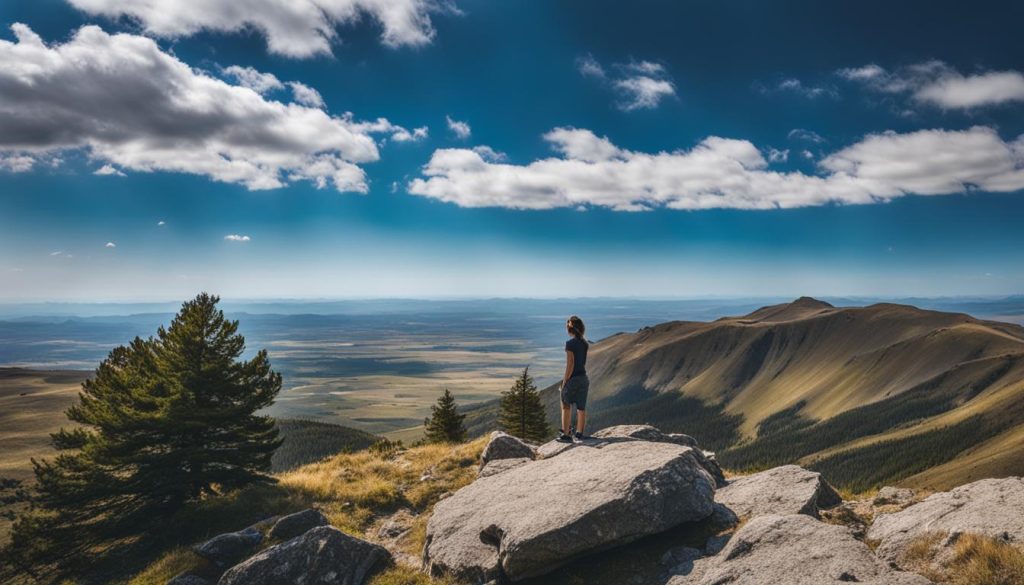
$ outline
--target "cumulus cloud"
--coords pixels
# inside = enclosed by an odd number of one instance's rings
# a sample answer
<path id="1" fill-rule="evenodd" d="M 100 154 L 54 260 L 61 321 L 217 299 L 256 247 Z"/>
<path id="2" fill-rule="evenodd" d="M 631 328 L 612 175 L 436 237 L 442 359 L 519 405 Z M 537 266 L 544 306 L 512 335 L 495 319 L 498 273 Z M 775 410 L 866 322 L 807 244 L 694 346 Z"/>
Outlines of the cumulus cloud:
<path id="1" fill-rule="evenodd" d="M 497 151 L 490 147 L 485 145 L 472 147 L 472 150 L 478 154 L 484 160 L 490 162 L 498 162 L 506 160 L 508 158 L 506 153 Z"/>
<path id="2" fill-rule="evenodd" d="M 394 133 L 398 127 L 383 119 L 368 123 L 356 121 L 350 112 L 335 117 L 319 107 L 269 100 L 250 87 L 232 84 L 191 67 L 161 49 L 152 39 L 132 34 L 109 34 L 95 26 L 83 26 L 66 43 L 48 45 L 24 23 L 11 26 L 18 42 L 0 41 L 0 93 L 5 97 L 0 107 L 0 156 L 40 158 L 67 150 L 82 149 L 93 159 L 120 169 L 140 172 L 163 171 L 190 173 L 255 189 L 278 188 L 297 180 L 310 180 L 320 188 L 331 184 L 339 191 L 367 192 L 365 172 L 359 165 L 380 159 L 373 133 Z"/>
<path id="3" fill-rule="evenodd" d="M 789 149 L 779 150 L 781 149 L 770 148 L 768 152 L 768 158 L 769 162 L 787 162 L 789 154 Z"/>
<path id="4" fill-rule="evenodd" d="M 111 242 L 107 242 L 104 247 L 107 248 L 115 248 L 117 247 L 115 243 Z"/>
<path id="5" fill-rule="evenodd" d="M 469 138 L 471 134 L 471 127 L 467 122 L 455 120 L 448 115 L 446 115 L 446 120 L 449 130 L 458 138 L 464 140 Z"/>
<path id="6" fill-rule="evenodd" d="M 224 241 L 239 242 L 247 242 L 251 241 L 251 237 L 247 235 L 232 234 L 224 236 Z"/>
<path id="7" fill-rule="evenodd" d="M 72 5 L 88 14 L 113 18 L 127 17 L 137 22 L 147 34 L 164 38 L 174 38 L 192 35 L 204 30 L 232 33 L 253 30 L 265 37 L 268 48 L 272 53 L 299 58 L 331 53 L 331 44 L 338 39 L 337 27 L 354 24 L 365 18 L 373 19 L 382 29 L 381 40 L 386 46 L 393 47 L 428 45 L 436 35 L 430 15 L 441 12 L 458 13 L 453 4 L 440 0 L 263 0 L 257 2 L 245 2 L 237 0 L 205 0 L 198 2 L 183 0 L 68 0 Z"/>
<path id="8" fill-rule="evenodd" d="M 5 154 L 0 151 L 0 170 L 15 173 L 31 171 L 35 163 L 35 159 L 31 156 L 25 154 L 13 153 Z"/>
<path id="9" fill-rule="evenodd" d="M 163 220 L 161 220 L 157 222 L 157 226 L 160 227 L 167 225 L 165 224 L 167 223 Z"/>
<path id="10" fill-rule="evenodd" d="M 265 94 L 273 90 L 283 89 L 284 85 L 276 76 L 270 73 L 261 72 L 251 67 L 244 67 L 233 65 L 223 69 L 224 74 L 236 80 L 239 85 L 253 90 L 261 94 Z"/>
<path id="11" fill-rule="evenodd" d="M 422 127 L 415 128 L 411 131 L 400 127 L 391 135 L 391 140 L 398 142 L 418 142 L 428 138 L 429 129 L 426 125 Z"/>
<path id="12" fill-rule="evenodd" d="M 123 177 L 127 175 L 112 165 L 106 164 L 96 170 L 93 174 L 103 176 L 116 176 Z"/>
<path id="13" fill-rule="evenodd" d="M 313 88 L 299 82 L 289 82 L 289 86 L 292 90 L 295 101 L 300 104 L 311 107 L 318 108 L 323 108 L 325 104 L 319 92 Z"/>
<path id="14" fill-rule="evenodd" d="M 847 80 L 865 85 L 869 89 L 881 93 L 909 95 L 914 101 L 947 109 L 968 109 L 1024 100 L 1024 74 L 1017 71 L 988 71 L 965 75 L 941 61 L 934 60 L 902 67 L 891 72 L 876 64 L 838 70 L 836 74 Z"/>
<path id="15" fill-rule="evenodd" d="M 941 195 L 976 190 L 1008 192 L 1024 189 L 1024 136 L 1007 144 L 992 128 L 976 127 L 962 131 L 928 130 L 904 134 L 887 133 L 871 135 L 820 160 L 817 174 L 771 171 L 762 152 L 749 141 L 710 136 L 691 149 L 652 153 L 628 151 L 586 129 L 557 128 L 544 136 L 559 156 L 518 165 L 488 160 L 471 149 L 437 149 L 420 177 L 409 183 L 408 192 L 467 207 L 502 207 L 518 209 L 544 209 L 595 206 L 627 211 L 661 207 L 680 209 L 734 208 L 743 209 L 769 209 L 841 204 L 863 204 L 886 201 L 906 195 Z"/>
<path id="16" fill-rule="evenodd" d="M 655 108 L 666 98 L 676 96 L 676 89 L 674 84 L 663 65 L 652 61 L 634 61 L 613 64 L 609 73 L 591 54 L 577 59 L 577 68 L 582 76 L 597 79 L 611 87 L 620 96 L 617 105 L 623 111 Z"/>

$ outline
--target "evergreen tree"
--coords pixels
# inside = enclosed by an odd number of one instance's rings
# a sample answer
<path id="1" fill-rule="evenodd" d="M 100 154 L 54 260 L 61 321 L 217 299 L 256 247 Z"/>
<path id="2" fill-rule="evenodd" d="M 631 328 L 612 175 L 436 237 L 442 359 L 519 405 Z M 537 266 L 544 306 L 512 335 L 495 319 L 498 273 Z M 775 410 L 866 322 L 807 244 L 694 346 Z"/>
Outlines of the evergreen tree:
<path id="1" fill-rule="evenodd" d="M 454 397 L 446 387 L 444 392 L 438 399 L 436 404 L 431 407 L 431 416 L 425 419 L 424 424 L 426 432 L 426 441 L 430 443 L 449 442 L 457 443 L 465 441 L 467 433 L 464 423 L 465 415 L 458 412 Z"/>
<path id="2" fill-rule="evenodd" d="M 503 393 L 498 418 L 498 425 L 500 429 L 523 440 L 539 442 L 547 439 L 550 433 L 550 428 L 546 418 L 545 411 L 536 386 L 526 367 L 521 376 L 517 378 L 512 388 Z"/>
<path id="3" fill-rule="evenodd" d="M 129 345 L 115 348 L 84 384 L 77 403 L 67 411 L 68 418 L 82 426 L 52 434 L 53 445 L 62 452 L 52 461 L 33 461 L 37 484 L 35 511 L 16 522 L 9 551 L 32 565 L 56 565 L 64 572 L 77 571 L 81 562 L 107 551 L 205 495 L 235 489 L 253 482 L 272 481 L 267 475 L 273 451 L 281 444 L 273 418 L 254 414 L 272 403 L 281 386 L 281 375 L 271 370 L 265 350 L 246 362 L 238 360 L 244 350 L 244 338 L 237 333 L 238 321 L 228 321 L 217 307 L 218 297 L 203 293 L 185 304 L 167 329 L 160 327 L 155 338 L 133 340 Z"/>

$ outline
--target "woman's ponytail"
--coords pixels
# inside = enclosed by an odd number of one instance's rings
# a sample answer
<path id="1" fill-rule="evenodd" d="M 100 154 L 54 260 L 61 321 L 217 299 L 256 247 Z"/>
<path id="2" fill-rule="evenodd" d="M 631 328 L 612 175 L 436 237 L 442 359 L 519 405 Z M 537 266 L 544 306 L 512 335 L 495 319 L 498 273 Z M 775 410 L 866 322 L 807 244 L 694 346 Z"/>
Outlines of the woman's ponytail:
<path id="1" fill-rule="evenodd" d="M 573 335 L 586 343 L 586 339 L 584 337 L 585 329 L 585 325 L 581 318 L 575 315 L 573 315 L 568 318 L 568 325 Z"/>

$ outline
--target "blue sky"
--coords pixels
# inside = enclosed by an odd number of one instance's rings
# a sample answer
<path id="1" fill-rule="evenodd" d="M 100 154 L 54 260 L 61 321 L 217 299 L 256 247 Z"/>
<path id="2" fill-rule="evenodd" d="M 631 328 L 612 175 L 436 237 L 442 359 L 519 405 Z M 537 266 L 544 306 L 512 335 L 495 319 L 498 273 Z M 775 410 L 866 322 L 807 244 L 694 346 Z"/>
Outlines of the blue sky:
<path id="1" fill-rule="evenodd" d="M 0 300 L 175 300 L 205 289 L 233 298 L 338 297 L 875 295 L 879 296 L 1009 294 L 1024 291 L 1024 43 L 1018 37 L 1024 6 L 1015 2 L 550 2 L 511 2 L 395 0 L 388 15 L 359 0 L 245 3 L 210 0 L 207 11 L 184 13 L 134 0 L 43 0 L 0 7 Z"/>

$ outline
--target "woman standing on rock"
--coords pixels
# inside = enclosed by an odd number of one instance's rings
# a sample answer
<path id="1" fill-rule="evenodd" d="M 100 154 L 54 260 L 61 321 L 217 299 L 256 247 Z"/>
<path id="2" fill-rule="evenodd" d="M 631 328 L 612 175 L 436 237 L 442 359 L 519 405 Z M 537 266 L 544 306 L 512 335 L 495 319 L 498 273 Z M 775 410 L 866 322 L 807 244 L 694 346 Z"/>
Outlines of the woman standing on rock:
<path id="1" fill-rule="evenodd" d="M 578 316 L 573 315 L 567 320 L 566 327 L 570 337 L 565 344 L 566 360 L 566 367 L 560 391 L 561 403 L 561 428 L 558 442 L 572 442 L 574 437 L 581 440 L 585 438 L 586 406 L 589 383 L 585 368 L 589 344 L 584 337 L 585 325 Z M 577 408 L 577 425 L 574 432 L 571 422 L 573 405 Z"/>

